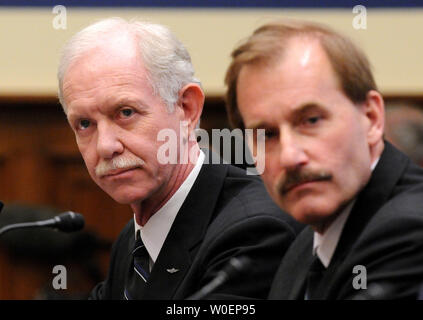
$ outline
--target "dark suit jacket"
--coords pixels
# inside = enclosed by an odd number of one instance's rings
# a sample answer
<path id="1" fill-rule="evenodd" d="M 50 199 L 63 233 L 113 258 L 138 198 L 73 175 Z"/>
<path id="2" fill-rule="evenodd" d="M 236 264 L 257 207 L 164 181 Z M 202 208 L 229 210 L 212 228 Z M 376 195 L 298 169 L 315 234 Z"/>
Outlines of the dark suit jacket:
<path id="1" fill-rule="evenodd" d="M 226 164 L 203 164 L 200 173 L 177 216 L 166 239 L 153 268 L 144 292 L 144 299 L 185 299 L 210 282 L 232 257 L 244 255 L 248 256 L 253 262 L 248 275 L 229 281 L 207 298 L 217 299 L 256 298 L 265 299 L 268 294 L 271 282 L 283 255 L 302 227 L 289 216 L 281 211 L 270 199 L 259 177 L 246 175 L 245 170 Z M 107 279 L 92 290 L 91 299 L 122 299 L 127 271 L 132 267 L 131 253 L 134 241 L 134 224 L 131 219 L 113 246 L 109 271 Z M 172 274 L 165 270 L 173 268 L 180 270 Z"/>
<path id="2" fill-rule="evenodd" d="M 418 287 L 423 281 L 423 170 L 411 162 L 406 156 L 385 141 L 385 148 L 368 184 L 359 194 L 345 225 L 331 261 L 318 287 L 318 295 L 320 299 L 355 299 L 359 296 L 367 299 L 414 298 Z M 297 238 L 285 256 L 275 277 L 269 297 L 271 299 L 303 299 L 305 290 L 305 277 L 312 261 L 313 230 L 307 226 Z M 365 266 L 367 273 L 367 289 L 356 290 L 353 286 L 353 278 L 359 276 L 357 284 L 362 284 L 363 272 L 357 270 L 353 274 L 353 268 L 358 265 Z M 383 288 L 379 294 L 377 288 Z"/>

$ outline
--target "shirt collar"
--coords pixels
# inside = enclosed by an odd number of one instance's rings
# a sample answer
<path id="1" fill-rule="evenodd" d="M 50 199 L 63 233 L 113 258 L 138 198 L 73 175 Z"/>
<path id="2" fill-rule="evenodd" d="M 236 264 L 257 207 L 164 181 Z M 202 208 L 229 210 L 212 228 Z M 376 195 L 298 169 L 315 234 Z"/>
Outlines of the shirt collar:
<path id="1" fill-rule="evenodd" d="M 342 231 L 346 221 L 351 211 L 352 207 L 355 202 L 355 199 L 349 203 L 338 216 L 331 224 L 326 231 L 322 234 L 314 231 L 313 256 L 317 254 L 321 261 L 323 265 L 327 268 L 329 264 L 334 252 L 340 237 Z"/>
<path id="2" fill-rule="evenodd" d="M 143 226 L 138 225 L 134 214 L 135 235 L 139 229 L 140 230 L 141 238 L 154 264 L 174 221 L 178 212 L 185 200 L 197 177 L 204 162 L 205 156 L 202 150 L 200 150 L 200 154 L 194 167 L 188 176 L 178 189 L 168 201 L 154 214 L 150 218 L 147 223 Z"/>
<path id="3" fill-rule="evenodd" d="M 317 233 L 319 232 L 314 232 L 313 247 L 313 255 L 317 255 L 321 261 L 323 265 L 327 268 L 329 265 L 335 250 L 340 238 L 343 228 L 351 211 L 356 199 L 353 199 L 343 210 L 323 234 Z M 371 170 L 373 171 L 377 164 L 380 158 L 378 158 L 371 164 Z"/>

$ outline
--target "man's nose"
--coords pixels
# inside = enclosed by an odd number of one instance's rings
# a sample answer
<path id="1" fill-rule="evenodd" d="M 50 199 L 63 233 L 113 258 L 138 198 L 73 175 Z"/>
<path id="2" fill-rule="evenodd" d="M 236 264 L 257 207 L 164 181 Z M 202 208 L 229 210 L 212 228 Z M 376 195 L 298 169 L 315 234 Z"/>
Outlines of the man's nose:
<path id="1" fill-rule="evenodd" d="M 281 131 L 280 136 L 280 156 L 279 154 L 280 165 L 285 169 L 290 169 L 298 167 L 303 165 L 307 163 L 308 158 L 305 152 L 301 143 L 301 139 L 296 137 L 295 134 L 287 130 Z"/>
<path id="2" fill-rule="evenodd" d="M 120 154 L 124 151 L 124 147 L 120 140 L 119 135 L 119 130 L 111 124 L 105 123 L 98 123 L 97 126 L 97 151 L 99 156 L 104 159 L 110 159 L 116 155 Z"/>

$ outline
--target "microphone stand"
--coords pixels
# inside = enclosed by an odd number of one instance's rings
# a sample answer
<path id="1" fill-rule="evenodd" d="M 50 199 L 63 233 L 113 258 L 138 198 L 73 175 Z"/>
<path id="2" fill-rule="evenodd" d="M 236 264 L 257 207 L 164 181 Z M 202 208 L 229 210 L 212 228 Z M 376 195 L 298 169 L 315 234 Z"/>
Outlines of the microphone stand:
<path id="1" fill-rule="evenodd" d="M 247 270 L 251 267 L 251 260 L 245 256 L 235 257 L 231 258 L 225 267 L 220 271 L 218 273 L 214 279 L 195 293 L 187 298 L 187 300 L 202 300 L 207 296 L 225 283 L 230 279 L 238 276 Z"/>
<path id="2" fill-rule="evenodd" d="M 44 221 L 31 222 L 27 222 L 14 224 L 8 225 L 0 229 L 0 236 L 11 230 L 19 228 L 30 228 L 39 227 L 48 226 L 55 222 L 55 221 L 54 217 L 53 219 L 44 220 Z"/>
<path id="3" fill-rule="evenodd" d="M 8 225 L 0 229 L 0 236 L 5 233 L 11 230 L 17 229 L 39 227 L 47 227 L 54 228 L 61 231 L 66 232 L 72 232 L 77 231 L 83 228 L 84 224 L 84 219 L 82 215 L 71 211 L 68 211 L 61 214 L 50 219 L 32 222 L 19 223 Z"/>

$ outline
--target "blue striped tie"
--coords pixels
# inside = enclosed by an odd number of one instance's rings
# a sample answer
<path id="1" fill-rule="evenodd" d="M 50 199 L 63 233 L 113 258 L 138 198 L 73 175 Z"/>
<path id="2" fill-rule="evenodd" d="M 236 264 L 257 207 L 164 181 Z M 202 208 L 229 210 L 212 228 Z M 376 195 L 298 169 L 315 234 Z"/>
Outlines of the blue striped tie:
<path id="1" fill-rule="evenodd" d="M 138 229 L 137 233 L 134 248 L 132 252 L 133 260 L 133 267 L 129 271 L 126 283 L 124 294 L 125 299 L 130 300 L 141 299 L 142 295 L 150 274 L 149 269 L 149 255 L 147 250 L 141 239 L 140 232 Z"/>

